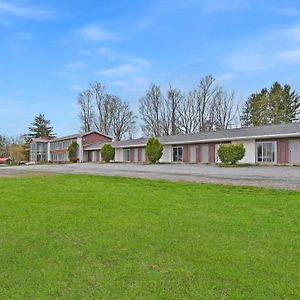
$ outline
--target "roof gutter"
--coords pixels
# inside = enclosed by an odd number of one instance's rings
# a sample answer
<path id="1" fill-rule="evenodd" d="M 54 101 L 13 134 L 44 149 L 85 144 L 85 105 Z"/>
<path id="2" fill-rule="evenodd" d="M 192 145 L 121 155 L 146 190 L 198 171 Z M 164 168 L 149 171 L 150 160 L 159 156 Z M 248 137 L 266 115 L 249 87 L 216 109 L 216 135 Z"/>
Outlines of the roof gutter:
<path id="1" fill-rule="evenodd" d="M 208 139 L 193 140 L 187 141 L 161 142 L 162 145 L 173 145 L 188 144 L 203 143 L 201 144 L 208 143 L 218 142 L 231 141 L 243 140 L 264 139 L 281 138 L 296 137 L 300 137 L 300 133 L 294 133 L 290 134 L 279 134 L 265 135 L 261 135 L 242 137 L 231 137 Z M 146 146 L 146 143 L 134 144 L 115 146 L 114 146 L 112 142 L 112 146 L 116 149 L 128 148 L 133 147 L 142 147 Z M 94 148 L 85 149 L 86 151 L 93 150 L 99 150 L 102 148 L 100 147 L 92 147 Z"/>

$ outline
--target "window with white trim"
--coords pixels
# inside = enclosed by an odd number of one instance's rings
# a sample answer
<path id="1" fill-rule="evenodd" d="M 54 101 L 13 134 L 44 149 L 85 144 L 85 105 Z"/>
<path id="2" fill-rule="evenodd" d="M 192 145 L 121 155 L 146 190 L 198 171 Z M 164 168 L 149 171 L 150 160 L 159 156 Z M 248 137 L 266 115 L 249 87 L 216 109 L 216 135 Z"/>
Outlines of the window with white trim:
<path id="1" fill-rule="evenodd" d="M 176 147 L 172 147 L 172 158 L 173 162 L 182 162 L 183 160 L 183 148 L 182 146 L 178 146 Z"/>
<path id="2" fill-rule="evenodd" d="M 276 142 L 274 141 L 266 142 L 257 142 L 256 145 L 256 158 L 257 162 L 275 162 L 276 160 Z"/>

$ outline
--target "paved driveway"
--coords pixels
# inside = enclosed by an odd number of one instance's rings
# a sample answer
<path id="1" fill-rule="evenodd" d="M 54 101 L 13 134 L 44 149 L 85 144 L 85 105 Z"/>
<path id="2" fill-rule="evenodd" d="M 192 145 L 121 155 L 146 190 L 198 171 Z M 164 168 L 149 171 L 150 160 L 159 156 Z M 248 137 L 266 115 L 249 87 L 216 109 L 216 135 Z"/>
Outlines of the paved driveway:
<path id="1" fill-rule="evenodd" d="M 294 189 L 300 189 L 300 167 L 263 166 L 256 166 L 232 168 L 223 168 L 213 165 L 203 165 L 171 164 L 147 165 L 124 163 L 101 164 L 85 163 L 80 164 L 52 165 L 39 165 L 8 167 L 0 167 L 0 176 L 12 176 L 25 174 L 36 174 L 45 172 L 50 173 L 85 174 L 107 175 L 162 179 L 182 181 L 187 181 L 216 183 L 259 186 L 264 187 L 268 187 Z"/>

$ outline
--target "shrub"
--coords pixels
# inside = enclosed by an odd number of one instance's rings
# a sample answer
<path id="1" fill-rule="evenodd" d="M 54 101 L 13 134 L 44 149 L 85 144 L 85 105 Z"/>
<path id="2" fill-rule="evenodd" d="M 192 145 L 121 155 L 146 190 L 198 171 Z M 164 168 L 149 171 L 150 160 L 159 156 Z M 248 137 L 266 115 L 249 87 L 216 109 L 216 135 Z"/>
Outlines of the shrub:
<path id="1" fill-rule="evenodd" d="M 219 146 L 218 153 L 219 157 L 223 164 L 235 164 L 244 157 L 245 153 L 245 148 L 243 144 L 222 144 Z"/>
<path id="2" fill-rule="evenodd" d="M 74 141 L 69 145 L 68 150 L 68 155 L 69 161 L 74 162 L 74 163 L 78 161 L 78 159 L 77 154 L 79 145 L 78 144 L 76 141 Z"/>
<path id="3" fill-rule="evenodd" d="M 157 138 L 150 138 L 149 139 L 146 146 L 146 153 L 148 160 L 152 163 L 157 163 L 162 156 L 163 152 L 163 147 Z"/>
<path id="4" fill-rule="evenodd" d="M 108 162 L 114 159 L 115 155 L 115 150 L 112 146 L 111 144 L 106 144 L 102 147 L 101 152 L 102 159 L 106 162 Z"/>

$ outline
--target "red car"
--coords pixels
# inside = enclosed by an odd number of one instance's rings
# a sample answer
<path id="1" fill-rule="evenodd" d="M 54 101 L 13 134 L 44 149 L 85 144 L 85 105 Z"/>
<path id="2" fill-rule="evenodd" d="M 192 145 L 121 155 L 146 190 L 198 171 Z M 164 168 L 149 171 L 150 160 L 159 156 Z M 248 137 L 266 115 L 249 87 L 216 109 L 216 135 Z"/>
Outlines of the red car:
<path id="1" fill-rule="evenodd" d="M 9 163 L 10 159 L 8 158 L 0 158 L 0 164 L 5 164 Z"/>

